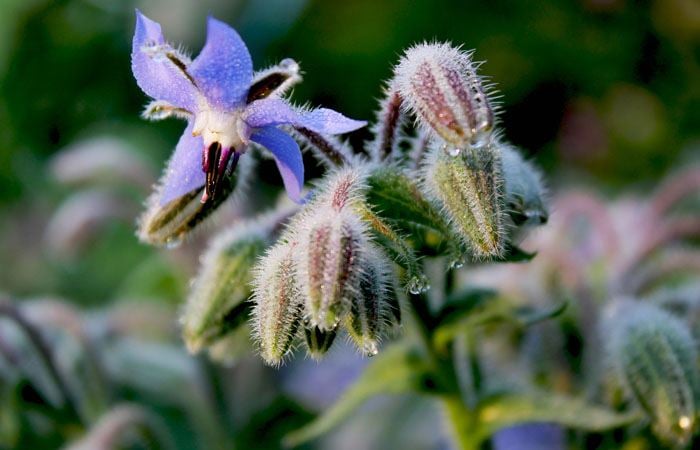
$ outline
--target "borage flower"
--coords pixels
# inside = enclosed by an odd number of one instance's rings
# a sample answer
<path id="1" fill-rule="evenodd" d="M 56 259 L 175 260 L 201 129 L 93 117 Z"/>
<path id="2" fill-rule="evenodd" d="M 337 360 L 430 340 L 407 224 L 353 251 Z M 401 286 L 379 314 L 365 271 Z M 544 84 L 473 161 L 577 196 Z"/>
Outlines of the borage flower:
<path id="1" fill-rule="evenodd" d="M 132 52 L 132 70 L 140 88 L 156 101 L 147 107 L 145 116 L 156 119 L 172 116 L 185 118 L 188 124 L 168 164 L 160 190 L 160 204 L 164 205 L 204 186 L 201 202 L 205 203 L 217 196 L 223 179 L 232 173 L 240 157 L 253 141 L 269 150 L 274 157 L 288 195 L 299 203 L 305 175 L 300 148 L 294 139 L 277 126 L 286 125 L 306 129 L 319 134 L 343 134 L 363 127 L 367 122 L 352 120 L 330 109 L 298 110 L 277 95 L 271 95 L 271 90 L 255 82 L 251 57 L 244 43 L 236 31 L 224 23 L 209 17 L 206 43 L 199 55 L 192 61 L 165 41 L 159 24 L 138 12 Z"/>

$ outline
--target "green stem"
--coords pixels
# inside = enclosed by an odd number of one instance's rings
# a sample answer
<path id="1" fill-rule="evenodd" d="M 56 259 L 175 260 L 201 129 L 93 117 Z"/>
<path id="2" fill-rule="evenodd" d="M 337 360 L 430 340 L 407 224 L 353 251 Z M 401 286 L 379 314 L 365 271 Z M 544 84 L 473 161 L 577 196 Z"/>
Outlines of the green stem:
<path id="1" fill-rule="evenodd" d="M 473 414 L 465 406 L 460 396 L 445 396 L 442 400 L 446 419 L 449 423 L 452 439 L 456 449 L 461 450 L 478 450 L 480 447 L 480 442 L 475 437 L 473 418 Z"/>

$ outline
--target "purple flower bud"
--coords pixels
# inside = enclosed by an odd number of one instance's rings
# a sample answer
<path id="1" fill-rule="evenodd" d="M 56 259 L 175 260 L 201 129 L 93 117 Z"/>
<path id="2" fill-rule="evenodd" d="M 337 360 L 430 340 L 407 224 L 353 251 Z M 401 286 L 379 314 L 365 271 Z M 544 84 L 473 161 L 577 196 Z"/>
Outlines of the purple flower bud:
<path id="1" fill-rule="evenodd" d="M 368 242 L 364 225 L 351 212 L 343 211 L 337 213 L 332 210 L 322 209 L 307 221 L 308 231 L 302 231 L 300 235 L 299 264 L 299 277 L 306 300 L 306 313 L 311 324 L 325 331 L 333 330 L 348 310 L 361 279 L 363 255 Z"/>
<path id="2" fill-rule="evenodd" d="M 269 365 L 279 365 L 291 347 L 300 323 L 303 303 L 294 268 L 293 254 L 296 249 L 296 244 L 283 242 L 276 245 L 259 261 L 255 269 L 252 299 L 254 303 L 252 325 L 254 335 L 259 345 L 262 357 Z"/>
<path id="3" fill-rule="evenodd" d="M 407 106 L 425 126 L 429 127 L 446 142 L 448 146 L 454 146 L 459 150 L 470 146 L 479 147 L 485 145 L 490 139 L 494 125 L 494 112 L 481 78 L 476 74 L 477 65 L 471 59 L 472 53 L 463 51 L 448 44 L 420 44 L 408 49 L 395 70 L 396 85 Z"/>

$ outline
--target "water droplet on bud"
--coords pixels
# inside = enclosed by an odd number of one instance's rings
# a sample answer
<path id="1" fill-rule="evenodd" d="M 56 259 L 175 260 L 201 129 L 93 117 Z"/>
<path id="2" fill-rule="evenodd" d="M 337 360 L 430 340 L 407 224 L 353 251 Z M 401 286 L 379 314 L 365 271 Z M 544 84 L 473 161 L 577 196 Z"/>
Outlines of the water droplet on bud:
<path id="1" fill-rule="evenodd" d="M 464 265 L 464 259 L 460 258 L 454 259 L 456 260 L 451 261 L 449 265 L 450 269 L 459 269 L 463 267 Z"/>
<path id="2" fill-rule="evenodd" d="M 450 156 L 455 157 L 459 156 L 461 153 L 461 148 L 453 146 L 447 145 L 443 145 L 443 150 L 446 154 Z"/>
<path id="3" fill-rule="evenodd" d="M 372 357 L 377 355 L 379 353 L 376 342 L 370 341 L 365 346 L 363 350 L 368 357 Z"/>
<path id="4" fill-rule="evenodd" d="M 416 295 L 426 292 L 430 289 L 430 284 L 425 276 L 414 276 L 409 280 L 408 285 L 408 289 L 411 294 Z"/>

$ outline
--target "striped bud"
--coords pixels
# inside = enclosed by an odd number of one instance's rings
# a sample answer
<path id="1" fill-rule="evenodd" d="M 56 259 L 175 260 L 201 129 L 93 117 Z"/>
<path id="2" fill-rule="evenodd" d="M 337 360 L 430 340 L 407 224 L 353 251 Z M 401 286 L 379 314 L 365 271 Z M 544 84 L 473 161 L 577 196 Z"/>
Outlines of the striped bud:
<path id="1" fill-rule="evenodd" d="M 504 143 L 497 143 L 501 153 L 503 176 L 505 184 L 505 203 L 508 209 L 509 216 L 515 226 L 540 225 L 545 223 L 548 219 L 548 213 L 545 200 L 546 193 L 541 174 L 534 165 L 524 159 L 515 147 Z"/>
<path id="2" fill-rule="evenodd" d="M 283 242 L 276 245 L 259 261 L 254 270 L 253 293 L 253 333 L 259 345 L 262 357 L 269 365 L 279 365 L 291 347 L 300 324 L 303 301 L 300 292 L 294 268 L 293 253 L 297 244 Z"/>
<path id="3" fill-rule="evenodd" d="M 629 392 L 650 418 L 653 430 L 658 437 L 671 445 L 684 446 L 690 439 L 697 426 L 698 403 L 700 399 L 700 377 L 697 364 L 698 355 L 691 335 L 686 325 L 658 307 L 629 300 L 619 301 L 605 322 L 607 351 L 610 362 Z"/>
<path id="4" fill-rule="evenodd" d="M 425 187 L 430 194 L 442 208 L 453 228 L 456 235 L 460 236 L 475 257 L 496 257 L 502 254 L 505 242 L 503 207 L 504 189 L 499 148 L 490 146 L 478 149 L 467 149 L 456 157 L 449 156 L 436 147 L 432 149 L 424 167 Z"/>
<path id="5" fill-rule="evenodd" d="M 472 53 L 462 51 L 447 44 L 420 44 L 408 49 L 395 69 L 395 82 L 406 105 L 424 125 L 430 128 L 450 146 L 460 150 L 471 146 L 480 147 L 489 142 L 494 125 L 494 113 L 485 88 L 476 72 L 477 66 L 471 59 Z"/>
<path id="6" fill-rule="evenodd" d="M 188 349 L 194 353 L 210 345 L 246 321 L 249 304 L 245 303 L 250 294 L 249 284 L 251 280 L 250 269 L 268 245 L 268 234 L 263 223 L 256 221 L 237 225 L 225 231 L 214 239 L 203 256 L 198 275 L 195 279 L 181 318 L 184 339 Z"/>
<path id="7" fill-rule="evenodd" d="M 160 203 L 161 189 L 156 189 L 146 202 L 146 210 L 139 219 L 137 235 L 141 241 L 152 245 L 172 247 L 179 245 L 193 230 L 209 218 L 232 194 L 238 198 L 247 185 L 253 168 L 254 158 L 242 158 L 236 171 L 232 173 L 230 177 L 224 177 L 221 181 L 220 190 L 215 197 L 204 203 L 201 202 L 203 187 L 192 191 L 173 200 L 164 205 Z"/>
<path id="8" fill-rule="evenodd" d="M 305 328 L 305 339 L 308 352 L 312 359 L 318 360 L 326 354 L 332 345 L 337 334 L 337 329 L 326 331 L 322 330 L 317 327 Z"/>
<path id="9" fill-rule="evenodd" d="M 369 356 L 375 356 L 378 352 L 378 346 L 380 337 L 384 329 L 394 317 L 388 297 L 393 293 L 390 288 L 391 280 L 389 270 L 390 265 L 379 249 L 369 247 L 367 253 L 367 257 L 358 289 L 351 305 L 349 313 L 345 321 L 345 326 L 350 336 L 360 351 Z"/>
<path id="10" fill-rule="evenodd" d="M 306 301 L 306 313 L 311 324 L 325 331 L 333 330 L 347 311 L 361 279 L 360 274 L 362 270 L 363 253 L 367 244 L 367 239 L 364 225 L 348 210 L 336 211 L 323 208 L 306 222 L 307 229 L 300 229 L 299 276 Z"/>

